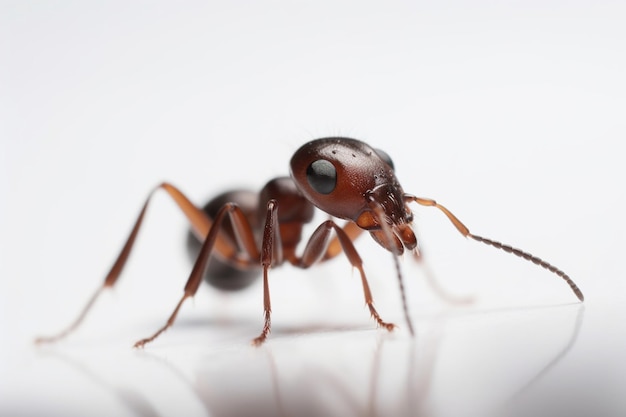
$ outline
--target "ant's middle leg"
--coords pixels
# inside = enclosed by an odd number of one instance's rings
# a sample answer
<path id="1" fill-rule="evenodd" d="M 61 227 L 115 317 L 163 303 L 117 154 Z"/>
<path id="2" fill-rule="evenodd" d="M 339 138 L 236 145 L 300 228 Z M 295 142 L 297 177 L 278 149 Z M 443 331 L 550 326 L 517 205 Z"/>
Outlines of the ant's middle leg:
<path id="1" fill-rule="evenodd" d="M 135 343 L 134 347 L 139 348 L 152 341 L 167 329 L 172 326 L 182 305 L 186 299 L 194 296 L 198 289 L 207 266 L 209 259 L 213 253 L 220 235 L 219 233 L 224 225 L 224 220 L 228 217 L 231 223 L 238 242 L 244 251 L 246 257 L 232 258 L 231 261 L 237 263 L 243 267 L 248 267 L 252 265 L 258 265 L 258 261 L 260 254 L 256 245 L 253 231 L 243 211 L 234 203 L 226 203 L 217 213 L 201 248 L 185 286 L 183 295 L 172 313 L 165 324 L 151 336 L 140 340 Z"/>

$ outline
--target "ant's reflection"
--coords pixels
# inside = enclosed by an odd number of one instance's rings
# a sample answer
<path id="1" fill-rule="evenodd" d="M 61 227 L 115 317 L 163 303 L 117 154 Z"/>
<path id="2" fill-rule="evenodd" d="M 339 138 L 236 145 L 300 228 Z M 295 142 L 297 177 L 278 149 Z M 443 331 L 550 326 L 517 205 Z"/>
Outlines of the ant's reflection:
<path id="1" fill-rule="evenodd" d="M 203 350 L 181 353 L 179 348 L 153 349 L 137 352 L 120 361 L 129 377 L 120 382 L 114 370 L 97 367 L 97 361 L 77 359 L 56 349 L 41 351 L 43 355 L 53 355 L 80 373 L 99 389 L 107 391 L 118 406 L 139 417 L 175 415 L 238 416 L 400 416 L 428 416 L 453 415 L 458 411 L 493 413 L 497 415 L 521 401 L 527 392 L 565 357 L 575 344 L 583 319 L 584 308 L 579 304 L 552 307 L 484 312 L 478 325 L 454 322 L 471 320 L 472 313 L 463 316 L 445 315 L 418 323 L 419 334 L 411 340 L 404 334 L 380 332 L 375 338 L 372 331 L 342 331 L 285 336 L 290 330 L 275 328 L 272 341 L 258 349 L 241 346 L 220 350 Z M 463 375 L 469 369 L 496 370 L 513 375 L 497 388 L 487 376 L 468 392 L 458 392 L 468 397 L 475 393 L 477 397 L 492 389 L 505 394 L 490 399 L 488 407 L 472 410 L 469 403 L 448 404 L 457 400 L 458 380 L 473 376 Z M 519 379 L 519 358 L 498 344 L 513 334 L 527 340 L 527 346 L 539 351 L 523 365 L 532 370 Z M 137 376 L 143 369 L 159 374 L 159 389 Z M 501 350 L 489 352 L 488 359 L 471 353 L 491 344 Z M 533 339 L 537 327 L 550 332 L 553 338 Z M 164 409 L 158 405 L 164 401 L 164 391 L 177 407 Z M 481 332 L 484 327 L 497 328 L 484 339 Z M 466 366 L 456 366 L 462 362 L 477 362 Z M 458 331 L 470 326 L 469 332 Z M 562 326 L 565 319 L 571 325 Z"/>

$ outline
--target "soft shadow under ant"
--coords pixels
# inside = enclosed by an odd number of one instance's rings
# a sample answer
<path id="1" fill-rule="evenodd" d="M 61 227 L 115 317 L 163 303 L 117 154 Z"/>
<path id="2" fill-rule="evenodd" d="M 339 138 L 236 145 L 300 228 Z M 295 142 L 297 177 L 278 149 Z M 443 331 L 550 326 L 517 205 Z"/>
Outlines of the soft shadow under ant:
<path id="1" fill-rule="evenodd" d="M 251 356 L 257 372 L 252 376 L 263 382 L 258 389 L 257 401 L 241 408 L 240 392 L 230 392 L 226 397 L 220 389 L 220 381 L 245 375 L 246 369 L 231 377 L 228 370 L 210 367 L 210 374 L 203 365 L 191 372 L 195 379 L 181 370 L 175 356 L 158 350 L 138 351 L 134 358 L 145 359 L 168 370 L 174 379 L 180 381 L 202 405 L 207 416 L 232 416 L 232 410 L 247 411 L 259 416 L 273 416 L 306 415 L 305 406 L 315 408 L 310 410 L 314 414 L 335 415 L 336 408 L 355 416 L 379 417 L 387 415 L 421 417 L 437 415 L 437 404 L 432 401 L 432 383 L 438 363 L 445 360 L 440 354 L 447 333 L 447 323 L 457 317 L 442 315 L 424 320 L 419 337 L 402 339 L 395 334 L 382 333 L 378 335 L 376 345 L 371 349 L 360 340 L 350 345 L 359 348 L 354 359 L 342 356 L 340 360 L 356 361 L 351 364 L 357 368 L 364 358 L 369 365 L 369 380 L 353 388 L 353 381 L 348 380 L 334 369 L 318 365 L 324 356 L 309 356 L 310 351 L 298 349 L 312 343 L 323 343 L 323 334 L 304 335 L 297 339 L 276 341 L 279 345 L 267 344 L 260 350 L 250 351 L 243 346 L 225 352 L 229 358 L 227 362 L 243 365 L 240 359 L 243 352 L 257 353 Z M 147 397 L 137 390 L 107 381 L 102 372 L 97 372 L 76 358 L 58 351 L 45 349 L 39 351 L 42 356 L 56 358 L 83 374 L 97 386 L 108 391 L 126 408 L 139 417 L 151 417 L 159 415 Z M 560 349 L 525 383 L 505 400 L 494 404 L 493 411 L 506 410 L 515 404 L 566 357 L 575 344 L 584 319 L 584 308 L 580 305 L 572 317 L 574 321 L 571 334 Z M 322 388 L 332 390 L 336 403 L 334 407 L 322 402 L 293 403 L 294 394 L 301 390 L 308 390 L 308 395 L 297 394 L 297 398 L 307 398 Z M 298 374 L 308 379 L 293 381 L 284 377 L 294 360 L 303 364 Z M 195 361 L 199 364 L 212 363 L 225 357 L 213 352 L 209 355 L 203 348 Z M 354 338 L 357 332 L 350 335 L 328 333 L 331 339 L 345 337 Z M 390 358 L 395 360 L 396 352 L 405 358 L 389 363 Z M 499 313 L 492 311 L 484 314 L 491 316 L 512 311 L 506 310 Z M 390 382 L 399 389 L 381 385 L 383 381 Z M 290 361 L 284 361 L 284 352 L 290 352 Z M 266 366 L 259 367 L 259 361 L 266 361 Z M 361 331 L 361 338 L 370 331 Z M 322 352 L 331 355 L 334 349 Z M 566 305 L 551 308 L 571 308 Z M 534 310 L 541 310 L 548 307 L 541 307 Z"/>

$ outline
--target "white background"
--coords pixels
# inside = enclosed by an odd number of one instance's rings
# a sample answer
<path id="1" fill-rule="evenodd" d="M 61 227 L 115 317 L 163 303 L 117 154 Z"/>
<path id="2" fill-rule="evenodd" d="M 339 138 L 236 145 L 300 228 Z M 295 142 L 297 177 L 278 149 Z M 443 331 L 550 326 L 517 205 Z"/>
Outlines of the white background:
<path id="1" fill-rule="evenodd" d="M 103 2 L 1 1 L 0 15 L 0 415 L 188 415 L 498 415 L 624 415 L 625 357 L 625 210 L 623 141 L 626 135 L 626 9 L 621 1 L 441 2 L 121 1 Z M 304 272 L 287 266 L 271 272 L 274 331 L 261 349 L 248 345 L 263 325 L 260 282 L 239 294 L 223 295 L 205 286 L 185 305 L 174 327 L 140 352 L 130 346 L 162 325 L 177 301 L 191 266 L 184 249 L 186 220 L 163 194 L 156 196 L 129 264 L 117 287 L 104 295 L 79 331 L 57 345 L 35 348 L 33 337 L 53 333 L 71 321 L 107 272 L 149 190 L 162 179 L 178 184 L 198 205 L 223 188 L 241 185 L 257 189 L 274 176 L 287 174 L 290 154 L 307 140 L 330 135 L 354 136 L 390 153 L 406 192 L 437 199 L 460 217 L 473 232 L 514 244 L 549 260 L 569 273 L 587 295 L 583 306 L 556 275 L 460 236 L 439 212 L 416 206 L 416 225 L 427 262 L 422 268 L 405 256 L 402 263 L 410 309 L 419 334 L 411 340 L 405 328 L 392 258 L 365 235 L 358 241 L 381 316 L 401 326 L 392 335 L 376 329 L 363 306 L 358 276 L 343 258 Z M 455 295 L 475 297 L 470 305 L 451 305 L 438 298 L 425 277 L 430 269 L 440 285 Z"/>

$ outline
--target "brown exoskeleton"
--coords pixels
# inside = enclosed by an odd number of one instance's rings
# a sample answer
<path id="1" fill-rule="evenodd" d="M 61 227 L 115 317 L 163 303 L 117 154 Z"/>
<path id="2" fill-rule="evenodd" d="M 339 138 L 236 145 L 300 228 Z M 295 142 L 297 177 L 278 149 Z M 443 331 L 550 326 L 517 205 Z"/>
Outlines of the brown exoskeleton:
<path id="1" fill-rule="evenodd" d="M 360 257 L 352 242 L 366 230 L 377 243 L 395 255 L 417 249 L 417 240 L 411 225 L 413 218 L 409 203 L 439 208 L 462 235 L 526 259 L 554 273 L 566 282 L 581 302 L 584 298 L 582 292 L 563 271 L 533 255 L 507 245 L 470 233 L 468 228 L 445 207 L 430 199 L 418 197 L 405 193 L 395 175 L 393 163 L 387 154 L 355 139 L 333 137 L 315 140 L 303 145 L 291 159 L 291 176 L 271 179 L 258 194 L 251 191 L 234 191 L 221 194 L 201 209 L 195 206 L 179 189 L 168 183 L 161 183 L 150 192 L 125 244 L 102 285 L 92 297 L 76 320 L 65 330 L 54 336 L 39 338 L 36 342 L 51 342 L 64 337 L 78 326 L 100 293 L 116 283 L 130 254 L 151 198 L 157 190 L 164 190 L 175 202 L 187 218 L 200 244 L 199 251 L 180 300 L 165 325 L 150 336 L 135 343 L 135 347 L 142 347 L 153 340 L 173 324 L 180 308 L 186 299 L 194 296 L 205 274 L 209 283 L 222 289 L 237 289 L 247 286 L 262 270 L 264 323 L 261 334 L 252 341 L 258 345 L 265 341 L 271 329 L 271 307 L 268 276 L 269 269 L 287 262 L 299 268 L 308 268 L 343 252 L 350 262 L 360 273 L 366 305 L 379 326 L 393 331 L 394 324 L 384 321 L 377 312 Z M 314 231 L 300 255 L 296 249 L 301 240 L 304 225 L 312 221 L 316 207 L 334 217 L 348 221 L 342 227 L 332 220 L 326 220 Z M 402 290 L 403 305 L 409 331 L 413 332 Z"/>

